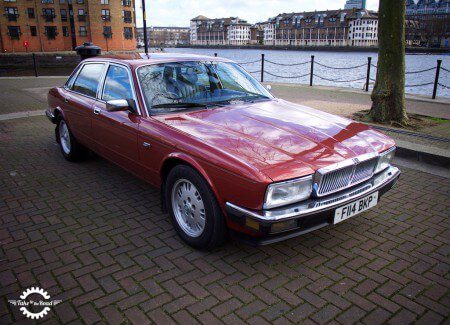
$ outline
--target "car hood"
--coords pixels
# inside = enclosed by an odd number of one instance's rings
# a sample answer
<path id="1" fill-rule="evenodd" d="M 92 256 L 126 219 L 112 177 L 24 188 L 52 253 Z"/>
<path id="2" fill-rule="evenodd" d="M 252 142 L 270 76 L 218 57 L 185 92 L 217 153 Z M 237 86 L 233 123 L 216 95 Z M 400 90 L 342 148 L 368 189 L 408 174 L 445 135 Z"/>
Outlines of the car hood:
<path id="1" fill-rule="evenodd" d="M 383 151 L 395 144 L 391 139 L 363 124 L 307 107 L 281 100 L 273 100 L 222 107 L 208 110 L 193 111 L 154 117 L 167 125 L 198 139 L 214 148 L 225 152 L 269 177 L 274 181 L 279 181 L 307 175 L 315 172 L 319 168 L 367 153 Z"/>

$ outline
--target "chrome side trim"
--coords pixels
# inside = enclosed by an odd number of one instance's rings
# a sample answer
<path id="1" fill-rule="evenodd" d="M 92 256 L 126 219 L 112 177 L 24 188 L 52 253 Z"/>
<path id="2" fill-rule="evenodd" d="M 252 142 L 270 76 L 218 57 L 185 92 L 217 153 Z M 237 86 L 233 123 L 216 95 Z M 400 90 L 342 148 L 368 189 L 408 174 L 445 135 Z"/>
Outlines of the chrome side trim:
<path id="1" fill-rule="evenodd" d="M 288 207 L 269 210 L 263 210 L 261 214 L 241 207 L 226 201 L 226 207 L 232 210 L 236 211 L 249 217 L 261 221 L 277 221 L 299 217 L 332 209 L 357 199 L 365 195 L 369 194 L 378 190 L 389 183 L 397 179 L 400 174 L 400 170 L 397 168 L 392 166 L 382 172 L 381 172 L 368 181 L 358 186 L 352 188 L 348 190 L 321 198 L 308 200 Z"/>

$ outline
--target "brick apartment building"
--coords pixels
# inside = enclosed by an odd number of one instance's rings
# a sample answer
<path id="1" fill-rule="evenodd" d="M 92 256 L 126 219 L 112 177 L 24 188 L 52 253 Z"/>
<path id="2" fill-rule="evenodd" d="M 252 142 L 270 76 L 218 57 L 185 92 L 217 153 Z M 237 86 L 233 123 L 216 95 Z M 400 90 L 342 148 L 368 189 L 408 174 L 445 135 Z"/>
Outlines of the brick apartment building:
<path id="1" fill-rule="evenodd" d="M 350 10 L 340 10 L 334 10 L 280 14 L 273 18 L 269 19 L 269 23 L 264 27 L 264 45 L 274 45 L 337 46 L 378 46 L 378 13 L 373 11 L 352 9 Z"/>
<path id="2" fill-rule="evenodd" d="M 147 34 L 148 42 L 150 46 L 172 45 L 184 45 L 189 44 L 190 38 L 190 27 L 173 27 L 171 26 L 167 27 L 160 27 L 147 27 Z M 143 44 L 144 38 L 143 32 L 143 28 L 136 28 L 138 42 Z"/>
<path id="3" fill-rule="evenodd" d="M 406 40 L 408 45 L 434 47 L 450 47 L 450 0 L 421 0 L 417 1 L 411 0 L 406 0 Z"/>
<path id="4" fill-rule="evenodd" d="M 101 47 L 104 51 L 119 50 L 134 50 L 136 46 L 134 0 L 0 0 L 0 48 L 1 52 L 30 52 L 69 51 L 86 42 L 91 42 Z"/>
<path id="5" fill-rule="evenodd" d="M 212 19 L 200 15 L 192 19 L 190 23 L 190 43 L 196 45 L 246 45 L 250 43 L 250 29 L 251 25 L 244 20 L 237 17 L 220 18 Z"/>

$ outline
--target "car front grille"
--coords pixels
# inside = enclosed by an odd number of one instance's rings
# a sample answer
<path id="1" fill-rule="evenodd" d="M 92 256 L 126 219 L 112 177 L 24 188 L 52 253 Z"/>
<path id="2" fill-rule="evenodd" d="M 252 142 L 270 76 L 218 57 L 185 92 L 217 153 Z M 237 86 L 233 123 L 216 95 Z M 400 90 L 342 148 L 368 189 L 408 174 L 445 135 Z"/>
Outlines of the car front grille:
<path id="1" fill-rule="evenodd" d="M 319 172 L 317 192 L 316 192 L 319 197 L 339 191 L 359 183 L 372 177 L 378 160 L 378 157 L 371 157 L 365 160 L 353 159 L 352 164 L 347 166 L 325 172 Z"/>

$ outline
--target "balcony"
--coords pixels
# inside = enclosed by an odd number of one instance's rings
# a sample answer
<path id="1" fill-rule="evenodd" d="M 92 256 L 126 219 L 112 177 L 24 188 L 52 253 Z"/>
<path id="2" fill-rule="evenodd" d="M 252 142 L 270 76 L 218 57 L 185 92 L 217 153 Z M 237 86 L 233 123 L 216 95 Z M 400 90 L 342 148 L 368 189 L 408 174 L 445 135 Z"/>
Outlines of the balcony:
<path id="1" fill-rule="evenodd" d="M 5 17 L 7 17 L 8 21 L 12 22 L 13 21 L 17 21 L 17 19 L 19 16 L 19 14 L 15 14 L 7 13 L 9 14 L 4 14 Z"/>
<path id="2" fill-rule="evenodd" d="M 78 21 L 83 22 L 87 21 L 86 20 L 86 15 L 84 14 L 82 15 L 78 15 L 77 18 L 78 16 Z"/>
<path id="3" fill-rule="evenodd" d="M 125 17 L 123 18 L 125 23 L 132 23 L 132 17 Z"/>
<path id="4" fill-rule="evenodd" d="M 111 21 L 111 16 L 109 15 L 102 15 L 101 17 L 103 21 Z"/>
<path id="5" fill-rule="evenodd" d="M 20 39 L 20 35 L 23 34 L 18 30 L 11 30 L 11 28 L 8 32 L 8 34 L 12 40 L 18 40 Z"/>
<path id="6" fill-rule="evenodd" d="M 47 30 L 46 35 L 49 40 L 53 40 L 57 38 L 55 37 L 59 34 L 56 31 L 52 30 L 49 31 L 48 32 Z"/>
<path id="7" fill-rule="evenodd" d="M 108 39 L 109 37 L 109 39 L 112 38 L 112 32 L 110 31 L 106 31 L 104 32 L 103 33 L 104 37 Z"/>
<path id="8" fill-rule="evenodd" d="M 53 22 L 56 17 L 56 15 L 54 14 L 43 14 L 42 16 L 46 22 Z"/>

